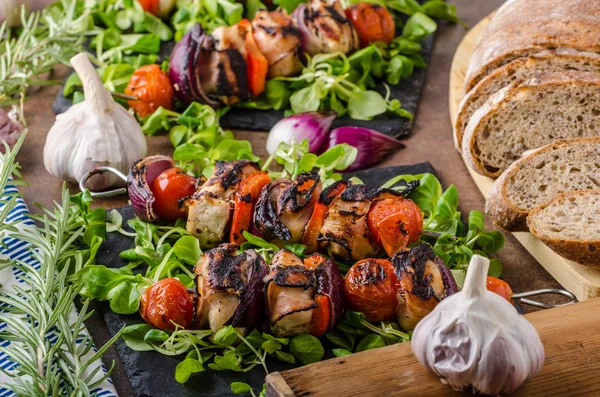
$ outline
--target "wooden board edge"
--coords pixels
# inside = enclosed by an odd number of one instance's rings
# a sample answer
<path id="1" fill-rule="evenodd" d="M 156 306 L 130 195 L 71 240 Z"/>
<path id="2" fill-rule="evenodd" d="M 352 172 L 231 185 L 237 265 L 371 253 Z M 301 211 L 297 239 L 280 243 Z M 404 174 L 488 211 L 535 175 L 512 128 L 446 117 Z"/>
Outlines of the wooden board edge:
<path id="1" fill-rule="evenodd" d="M 266 384 L 266 395 L 272 397 L 293 397 L 296 395 L 294 393 L 283 377 L 280 372 L 275 372 L 267 375 L 265 380 Z"/>
<path id="2" fill-rule="evenodd" d="M 600 270 L 575 263 L 564 258 L 557 254 L 544 244 L 529 233 L 522 232 L 512 234 L 534 258 L 566 289 L 574 293 L 580 301 L 586 300 L 591 298 L 600 297 Z M 449 112 L 451 121 L 453 126 L 458 112 L 458 108 L 464 94 L 464 80 L 469 60 L 479 38 L 487 26 L 494 13 L 491 13 L 475 25 L 464 37 L 458 47 L 453 57 L 450 74 L 449 89 Z M 484 197 L 488 195 L 494 181 L 493 179 L 478 174 L 465 164 L 472 178 Z"/>

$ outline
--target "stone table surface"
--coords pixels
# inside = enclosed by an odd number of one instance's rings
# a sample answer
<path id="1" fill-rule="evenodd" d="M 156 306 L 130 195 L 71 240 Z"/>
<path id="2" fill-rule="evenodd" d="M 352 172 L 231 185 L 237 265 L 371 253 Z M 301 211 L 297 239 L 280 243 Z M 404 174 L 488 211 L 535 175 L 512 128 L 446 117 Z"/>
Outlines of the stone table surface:
<path id="1" fill-rule="evenodd" d="M 485 200 L 471 178 L 459 154 L 454 147 L 448 108 L 449 75 L 453 54 L 467 30 L 458 25 L 440 24 L 431 61 L 428 67 L 426 82 L 411 136 L 403 141 L 407 147 L 386 159 L 380 166 L 411 164 L 426 161 L 430 161 L 444 185 L 454 184 L 458 188 L 460 208 L 466 212 L 475 209 L 483 211 Z M 30 97 L 25 108 L 29 123 L 29 135 L 18 157 L 24 178 L 30 185 L 22 189 L 28 204 L 34 212 L 31 202 L 38 202 L 47 206 L 52 205 L 52 201 L 60 198 L 61 181 L 48 175 L 43 166 L 42 155 L 46 135 L 54 120 L 51 105 L 59 88 L 55 86 L 44 88 Z M 518 292 L 548 287 L 560 286 L 510 234 L 505 233 L 506 245 L 497 256 L 502 260 L 504 268 L 503 278 Z M 470 26 L 474 26 L 478 21 L 497 8 L 504 1 L 500 0 L 450 0 L 457 5 L 459 16 Z M 116 359 L 116 366 L 112 378 L 120 396 L 133 396 L 115 349 L 113 347 L 104 358 L 107 364 Z M 237 138 L 251 140 L 256 155 L 265 156 L 266 133 L 236 131 Z M 109 337 L 102 316 L 93 316 L 87 325 L 99 346 Z M 149 154 L 169 154 L 173 150 L 167 136 L 148 137 Z M 114 198 L 96 201 L 95 205 L 111 208 L 127 205 L 126 198 Z M 54 77 L 61 78 L 65 73 L 65 69 L 59 69 Z M 77 191 L 76 186 L 71 186 L 71 191 Z M 485 223 L 491 228 L 489 218 Z"/>

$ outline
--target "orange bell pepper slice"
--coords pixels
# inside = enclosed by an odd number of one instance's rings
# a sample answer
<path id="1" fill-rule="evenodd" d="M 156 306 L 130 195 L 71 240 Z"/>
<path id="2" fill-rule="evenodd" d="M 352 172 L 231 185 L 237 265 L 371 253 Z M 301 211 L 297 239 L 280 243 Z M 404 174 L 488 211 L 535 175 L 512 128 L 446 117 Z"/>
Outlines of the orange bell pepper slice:
<path id="1" fill-rule="evenodd" d="M 324 223 L 327 210 L 329 205 L 324 203 L 320 197 L 314 207 L 314 209 L 310 219 L 305 228 L 302 243 L 308 247 L 307 252 L 308 253 L 316 252 L 319 248 L 319 244 L 317 240 L 318 235 Z M 327 193 L 327 200 L 329 204 L 344 191 L 347 186 L 346 182 L 341 182 L 332 186 Z"/>
<path id="2" fill-rule="evenodd" d="M 263 188 L 270 182 L 270 178 L 267 172 L 256 172 L 243 179 L 238 186 L 235 197 L 235 202 L 233 218 L 230 233 L 230 242 L 239 245 L 247 240 L 243 235 L 243 231 L 248 231 L 252 220 L 254 207 Z"/>
<path id="3" fill-rule="evenodd" d="M 305 266 L 309 268 L 314 269 L 321 264 L 326 261 L 325 257 L 317 253 L 316 253 L 306 257 L 303 261 Z"/>
<path id="4" fill-rule="evenodd" d="M 320 337 L 324 335 L 328 329 L 331 318 L 331 305 L 329 297 L 326 295 L 317 294 L 315 297 L 315 302 L 318 307 L 313 309 L 313 313 L 311 327 L 309 333 L 316 337 Z"/>
<path id="5" fill-rule="evenodd" d="M 247 78 L 250 90 L 254 96 L 257 96 L 263 92 L 265 88 L 266 78 L 269 66 L 268 61 L 257 45 L 254 39 L 251 22 L 246 19 L 244 19 L 239 22 L 239 27 L 246 30 L 245 43 L 245 48 L 247 56 L 246 62 L 247 64 Z"/>

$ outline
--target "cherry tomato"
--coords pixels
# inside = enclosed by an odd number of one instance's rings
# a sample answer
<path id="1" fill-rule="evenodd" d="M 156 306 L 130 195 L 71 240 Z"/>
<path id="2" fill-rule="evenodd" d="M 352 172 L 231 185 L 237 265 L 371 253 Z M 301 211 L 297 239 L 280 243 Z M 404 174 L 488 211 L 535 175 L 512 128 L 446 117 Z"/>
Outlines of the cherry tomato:
<path id="1" fill-rule="evenodd" d="M 144 10 L 154 15 L 158 15 L 160 8 L 160 0 L 137 0 L 141 5 Z"/>
<path id="2" fill-rule="evenodd" d="M 512 297 L 513 293 L 511 288 L 508 283 L 496 277 L 488 276 L 487 279 L 486 286 L 488 290 L 493 292 L 501 296 L 507 300 L 512 303 Z"/>
<path id="3" fill-rule="evenodd" d="M 375 201 L 370 208 L 367 219 L 370 235 L 373 241 L 384 249 L 389 257 L 405 248 L 419 239 L 423 229 L 423 214 L 417 205 L 411 200 L 398 197 Z"/>
<path id="4" fill-rule="evenodd" d="M 168 278 L 159 281 L 148 288 L 142 296 L 140 307 L 140 312 L 144 320 L 149 324 L 157 328 L 164 330 L 174 330 L 176 324 L 184 328 L 189 328 L 192 322 L 194 306 L 192 298 L 181 281 L 174 278 Z"/>
<path id="5" fill-rule="evenodd" d="M 368 321 L 376 322 L 390 320 L 394 319 L 398 302 L 397 299 L 397 294 L 400 287 L 399 281 L 395 273 L 393 264 L 389 260 L 381 259 L 373 259 L 369 258 L 360 261 L 351 267 L 346 276 L 345 281 L 345 290 L 349 308 L 355 311 L 362 312 Z"/>
<path id="6" fill-rule="evenodd" d="M 346 15 L 356 29 L 360 39 L 361 47 L 366 47 L 370 42 L 381 41 L 389 43 L 395 38 L 395 23 L 391 14 L 386 8 L 376 4 L 370 4 L 361 2 L 351 6 L 345 10 Z"/>
<path id="7" fill-rule="evenodd" d="M 173 109 L 173 103 L 174 89 L 167 74 L 161 70 L 160 66 L 156 64 L 151 64 L 143 66 L 134 72 L 125 90 L 125 94 L 135 96 L 138 100 L 132 100 L 128 101 L 128 105 L 135 110 L 136 114 L 140 117 L 144 117 L 150 115 L 161 106 L 166 109 Z"/>
<path id="8" fill-rule="evenodd" d="M 153 205 L 153 209 L 160 218 L 167 220 L 175 220 L 185 216 L 185 212 L 180 208 L 179 203 L 180 199 L 192 195 L 196 189 L 196 183 L 195 178 L 186 174 L 180 168 L 171 168 L 158 175 L 155 180 L 151 183 L 150 188 L 155 198 Z"/>

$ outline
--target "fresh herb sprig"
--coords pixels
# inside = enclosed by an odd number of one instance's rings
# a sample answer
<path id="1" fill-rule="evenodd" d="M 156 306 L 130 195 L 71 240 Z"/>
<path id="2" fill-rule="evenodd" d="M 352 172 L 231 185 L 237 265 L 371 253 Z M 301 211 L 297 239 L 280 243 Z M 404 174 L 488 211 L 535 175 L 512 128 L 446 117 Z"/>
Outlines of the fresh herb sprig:
<path id="1" fill-rule="evenodd" d="M 110 375 L 110 369 L 105 376 L 99 375 L 100 365 L 99 358 L 121 335 L 116 335 L 95 353 L 93 349 L 93 341 L 85 331 L 84 322 L 91 314 L 88 310 L 90 300 L 84 300 L 81 309 L 76 314 L 73 302 L 81 288 L 81 284 L 68 282 L 69 275 L 93 263 L 102 238 L 93 234 L 90 212 L 83 213 L 78 205 L 71 200 L 68 190 L 63 186 L 61 202 L 52 209 L 41 207 L 43 215 L 30 215 L 40 226 L 36 228 L 16 228 L 14 222 L 7 221 L 7 216 L 15 207 L 18 195 L 11 193 L 3 195 L 0 199 L 3 205 L 0 215 L 0 234 L 10 233 L 10 237 L 29 243 L 31 256 L 41 265 L 38 269 L 24 260 L 8 260 L 0 263 L 0 270 L 13 267 L 23 272 L 18 277 L 20 285 L 2 289 L 0 296 L 0 303 L 3 307 L 0 313 L 0 322 L 6 324 L 0 338 L 12 342 L 9 346 L 0 349 L 11 361 L 19 366 L 13 371 L 1 370 L 12 380 L 3 386 L 19 395 L 35 396 L 58 395 L 88 395 Z M 20 185 L 22 180 L 9 180 L 12 176 L 19 178 L 15 156 L 25 138 L 25 133 L 19 140 L 12 151 L 5 145 L 6 154 L 0 155 L 0 191 L 4 192 L 7 184 Z M 89 248 L 81 250 L 79 245 L 89 237 Z M 58 336 L 57 341 L 49 339 L 54 333 Z"/>
<path id="2" fill-rule="evenodd" d="M 0 26 L 0 95 L 0 106 L 16 105 L 20 109 L 19 116 L 20 122 L 26 125 L 23 109 L 27 89 L 32 86 L 36 86 L 60 83 L 56 81 L 42 79 L 42 75 L 52 70 L 56 63 L 68 64 L 70 58 L 82 50 L 87 35 L 95 33 L 90 13 L 82 8 L 77 0 L 61 0 L 41 11 L 32 13 L 28 16 L 22 12 L 22 28 L 9 28 L 7 22 L 3 22 Z"/>

